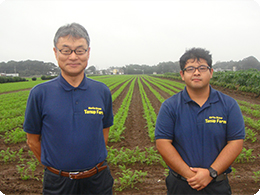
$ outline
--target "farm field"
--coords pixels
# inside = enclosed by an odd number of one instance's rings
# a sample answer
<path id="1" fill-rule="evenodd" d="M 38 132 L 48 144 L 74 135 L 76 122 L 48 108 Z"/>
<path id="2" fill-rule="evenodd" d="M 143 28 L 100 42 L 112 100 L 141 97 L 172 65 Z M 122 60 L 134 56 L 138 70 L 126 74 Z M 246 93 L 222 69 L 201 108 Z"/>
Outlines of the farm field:
<path id="1" fill-rule="evenodd" d="M 114 187 L 114 194 L 166 194 L 165 180 L 167 172 L 165 165 L 155 147 L 154 136 L 154 128 L 157 114 L 163 101 L 184 88 L 184 83 L 168 79 L 143 75 L 139 76 L 133 75 L 119 75 L 115 76 L 98 76 L 89 78 L 103 82 L 110 88 L 112 94 L 114 118 L 114 124 L 110 130 L 108 148 L 108 162 L 113 176 L 115 180 Z M 0 91 L 0 191 L 5 194 L 41 194 L 42 184 L 43 167 L 37 162 L 26 143 L 26 136 L 22 129 L 23 119 L 27 98 L 29 94 L 28 87 L 18 89 L 10 90 L 12 84 L 1 84 L 1 89 L 7 89 Z M 234 98 L 238 101 L 244 117 L 247 135 L 244 145 L 244 149 L 233 165 L 233 172 L 229 174 L 229 178 L 233 194 L 250 195 L 256 194 L 260 188 L 260 98 L 255 98 L 255 94 L 214 86 L 212 87 L 223 92 Z"/>

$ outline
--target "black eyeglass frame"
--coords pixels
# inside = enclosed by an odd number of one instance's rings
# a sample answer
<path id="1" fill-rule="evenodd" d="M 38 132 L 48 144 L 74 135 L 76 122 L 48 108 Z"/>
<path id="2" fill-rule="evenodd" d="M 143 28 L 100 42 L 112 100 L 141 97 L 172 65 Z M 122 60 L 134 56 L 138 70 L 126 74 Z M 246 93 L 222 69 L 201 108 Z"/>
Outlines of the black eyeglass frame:
<path id="1" fill-rule="evenodd" d="M 65 49 L 65 48 L 61 49 L 60 50 L 58 49 L 61 54 L 66 55 L 71 55 L 73 52 L 77 55 L 82 55 L 84 54 L 88 51 L 89 47 L 88 49 L 78 48 L 74 50 L 70 49 L 69 48 L 70 52 L 71 53 L 66 54 L 62 53 L 62 50 Z M 77 54 L 77 50 L 79 49 L 82 49 L 86 52 L 79 54 Z M 67 50 L 68 50 L 68 49 L 67 48 Z"/>
<path id="2" fill-rule="evenodd" d="M 186 71 L 187 72 L 187 68 L 193 68 L 193 72 L 188 72 L 189 73 L 194 73 L 196 70 L 197 68 L 199 72 L 205 72 L 208 70 L 202 71 L 199 69 L 202 67 L 204 67 L 210 70 L 211 70 L 211 67 L 210 67 L 206 65 L 201 65 L 197 67 L 191 66 L 187 67 L 182 70 L 183 72 Z"/>

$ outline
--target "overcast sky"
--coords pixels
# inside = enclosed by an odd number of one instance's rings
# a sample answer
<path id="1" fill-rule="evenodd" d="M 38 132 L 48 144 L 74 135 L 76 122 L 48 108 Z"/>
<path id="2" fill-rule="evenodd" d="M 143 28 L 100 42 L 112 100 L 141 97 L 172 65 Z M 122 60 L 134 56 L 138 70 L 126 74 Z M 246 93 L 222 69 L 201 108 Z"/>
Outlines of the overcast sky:
<path id="1" fill-rule="evenodd" d="M 4 0 L 0 0 L 0 62 L 27 60 L 38 60 L 57 64 L 53 52 L 53 37 L 59 27 L 66 24 L 74 22 L 82 24 L 87 30 L 90 36 L 90 55 L 89 66 L 94 65 L 99 69 L 107 68 L 113 66 L 122 66 L 132 64 L 156 65 L 160 62 L 173 61 L 178 61 L 185 50 L 194 47 L 201 47 L 210 50 L 213 56 L 213 63 L 220 61 L 238 61 L 250 56 L 255 56 L 260 62 L 260 7 L 259 0 L 170 0 L 166 1 L 160 0 L 153 1 L 145 0 L 141 1 L 135 0 L 127 1 L 123 0 L 119 1 L 83 0 L 79 1 L 73 0 Z"/>

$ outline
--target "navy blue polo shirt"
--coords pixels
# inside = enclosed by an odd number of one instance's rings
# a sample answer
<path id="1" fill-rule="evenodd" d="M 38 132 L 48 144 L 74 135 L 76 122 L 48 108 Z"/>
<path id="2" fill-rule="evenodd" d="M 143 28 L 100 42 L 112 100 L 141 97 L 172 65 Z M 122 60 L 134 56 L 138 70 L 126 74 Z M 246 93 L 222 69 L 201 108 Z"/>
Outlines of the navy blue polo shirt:
<path id="1" fill-rule="evenodd" d="M 245 135 L 244 120 L 240 109 L 236 101 L 232 98 L 210 87 L 210 96 L 203 106 L 201 107 L 190 98 L 185 87 L 184 90 L 166 100 L 161 107 L 157 119 L 155 131 L 155 139 L 167 139 L 172 140 L 172 145 L 174 146 L 188 166 L 192 167 L 209 168 L 223 148 L 225 147 L 228 141 L 240 139 L 244 139 Z M 230 172 L 231 168 L 225 171 Z"/>
<path id="2" fill-rule="evenodd" d="M 102 83 L 85 77 L 78 87 L 72 87 L 61 75 L 50 81 L 35 86 L 30 92 L 27 103 L 24 124 L 24 131 L 31 134 L 41 134 L 41 160 L 43 165 L 53 167 L 60 170 L 71 171 L 91 168 L 106 159 L 107 153 L 103 133 L 103 129 L 113 125 L 113 118 L 111 93 L 108 87 Z"/>

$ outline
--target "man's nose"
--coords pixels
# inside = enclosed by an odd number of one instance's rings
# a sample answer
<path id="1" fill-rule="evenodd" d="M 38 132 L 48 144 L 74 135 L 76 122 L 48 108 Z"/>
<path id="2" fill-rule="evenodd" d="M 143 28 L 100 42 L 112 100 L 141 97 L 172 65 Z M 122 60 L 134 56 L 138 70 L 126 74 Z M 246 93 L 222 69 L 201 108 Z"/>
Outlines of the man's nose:
<path id="1" fill-rule="evenodd" d="M 198 68 L 196 68 L 194 74 L 197 74 L 195 75 L 200 74 L 200 72 Z"/>
<path id="2" fill-rule="evenodd" d="M 75 54 L 75 50 L 73 51 L 72 52 L 69 56 L 69 59 L 77 59 L 78 57 L 76 53 Z"/>

